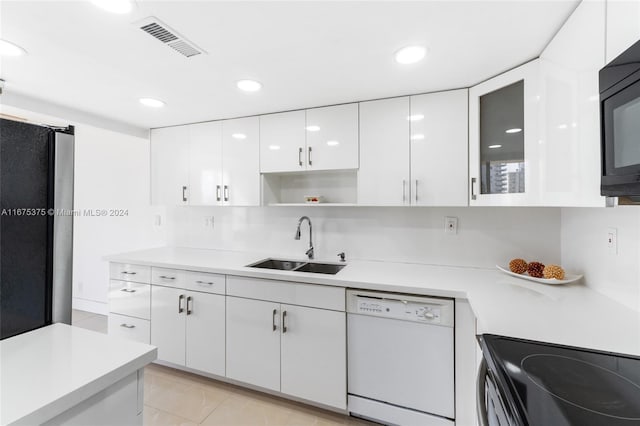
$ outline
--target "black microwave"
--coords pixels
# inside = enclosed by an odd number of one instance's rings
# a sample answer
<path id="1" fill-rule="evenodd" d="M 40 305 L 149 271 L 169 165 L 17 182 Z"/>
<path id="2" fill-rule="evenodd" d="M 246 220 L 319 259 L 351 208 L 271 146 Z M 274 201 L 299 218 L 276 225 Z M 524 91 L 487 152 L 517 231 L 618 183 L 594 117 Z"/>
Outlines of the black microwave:
<path id="1" fill-rule="evenodd" d="M 600 70 L 599 77 L 602 168 L 601 181 L 601 194 L 607 196 L 630 197 L 634 199 L 640 196 L 640 41 L 638 41 Z"/>

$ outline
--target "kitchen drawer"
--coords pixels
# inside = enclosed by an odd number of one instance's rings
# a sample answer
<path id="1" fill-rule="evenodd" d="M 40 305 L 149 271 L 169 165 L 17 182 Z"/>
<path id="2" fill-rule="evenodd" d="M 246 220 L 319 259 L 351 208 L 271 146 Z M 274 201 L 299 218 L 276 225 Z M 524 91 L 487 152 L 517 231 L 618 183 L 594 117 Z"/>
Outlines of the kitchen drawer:
<path id="1" fill-rule="evenodd" d="M 110 312 L 108 320 L 108 333 L 110 336 L 114 336 L 143 343 L 150 344 L 150 321 L 148 320 L 111 313 Z"/>
<path id="2" fill-rule="evenodd" d="M 109 311 L 115 313 L 145 319 L 150 319 L 150 285 L 116 280 L 110 280 L 109 303 Z"/>
<path id="3" fill-rule="evenodd" d="M 150 283 L 151 271 L 151 267 L 147 266 L 119 263 L 110 263 L 110 278 L 113 279 L 133 282 L 146 283 L 146 284 Z"/>
<path id="4" fill-rule="evenodd" d="M 236 296 L 246 298 L 270 301 L 289 304 L 341 311 L 345 311 L 345 306 L 346 292 L 345 288 L 319 285 L 306 284 L 291 282 L 234 276 L 227 276 L 227 295 Z"/>
<path id="5" fill-rule="evenodd" d="M 195 291 L 219 294 L 225 295 L 226 291 L 226 275 L 188 271 L 184 271 L 184 288 Z"/>
<path id="6" fill-rule="evenodd" d="M 161 268 L 153 267 L 151 271 L 151 282 L 152 284 L 165 286 L 183 288 L 185 284 L 185 277 L 186 271 L 182 270 L 175 269 Z"/>

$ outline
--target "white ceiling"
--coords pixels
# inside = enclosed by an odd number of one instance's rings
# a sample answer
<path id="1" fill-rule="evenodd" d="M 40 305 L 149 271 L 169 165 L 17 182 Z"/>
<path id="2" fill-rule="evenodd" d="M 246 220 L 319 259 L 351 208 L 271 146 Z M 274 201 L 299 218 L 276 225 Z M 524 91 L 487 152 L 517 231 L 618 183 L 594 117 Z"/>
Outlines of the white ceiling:
<path id="1" fill-rule="evenodd" d="M 577 5 L 578 0 L 562 1 L 298 1 L 138 1 L 136 10 L 128 15 L 109 14 L 88 1 L 2 1 L 0 5 L 0 36 L 25 48 L 29 54 L 23 57 L 2 58 L 0 76 L 8 82 L 7 92 L 62 105 L 124 123 L 146 128 L 279 111 L 470 86 L 537 56 Z M 152 14 L 209 53 L 189 58 L 183 57 L 131 24 Z M 424 44 L 430 49 L 426 60 L 416 65 L 398 65 L 393 58 L 395 50 L 409 44 Z M 236 79 L 257 79 L 264 84 L 263 91 L 249 94 L 235 88 Z M 158 110 L 141 106 L 136 99 L 144 96 L 162 99 L 168 106 Z"/>

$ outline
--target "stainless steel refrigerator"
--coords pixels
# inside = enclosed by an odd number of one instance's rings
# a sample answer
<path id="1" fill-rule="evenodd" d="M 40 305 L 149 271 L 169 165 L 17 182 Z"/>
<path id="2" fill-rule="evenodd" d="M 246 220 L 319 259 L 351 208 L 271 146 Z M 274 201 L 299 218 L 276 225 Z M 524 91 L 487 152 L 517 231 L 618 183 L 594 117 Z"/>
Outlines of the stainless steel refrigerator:
<path id="1" fill-rule="evenodd" d="M 0 340 L 57 322 L 71 323 L 72 262 L 74 142 L 74 130 L 72 126 L 62 129 L 9 120 L 0 119 Z"/>

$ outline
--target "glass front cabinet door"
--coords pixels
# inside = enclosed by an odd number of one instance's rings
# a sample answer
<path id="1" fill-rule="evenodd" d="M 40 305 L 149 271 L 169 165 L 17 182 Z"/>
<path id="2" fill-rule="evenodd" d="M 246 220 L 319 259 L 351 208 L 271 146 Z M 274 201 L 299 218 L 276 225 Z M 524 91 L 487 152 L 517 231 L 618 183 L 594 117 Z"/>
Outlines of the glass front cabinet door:
<path id="1" fill-rule="evenodd" d="M 538 119 L 540 96 L 538 92 L 539 84 L 539 60 L 534 60 L 471 88 L 469 94 L 469 147 L 470 205 L 487 206 L 515 206 L 538 205 L 539 199 L 535 179 L 538 151 Z"/>

